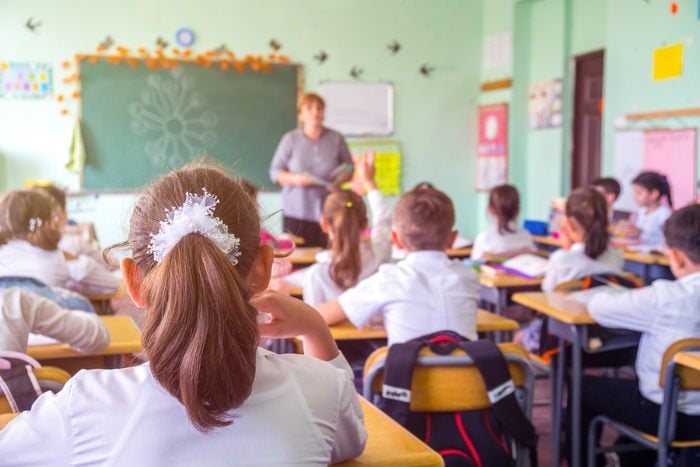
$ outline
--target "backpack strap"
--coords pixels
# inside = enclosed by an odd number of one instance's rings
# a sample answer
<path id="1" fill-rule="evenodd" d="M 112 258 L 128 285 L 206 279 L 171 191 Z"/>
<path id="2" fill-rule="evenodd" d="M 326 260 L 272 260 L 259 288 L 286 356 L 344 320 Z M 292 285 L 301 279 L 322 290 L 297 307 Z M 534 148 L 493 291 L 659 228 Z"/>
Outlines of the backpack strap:
<path id="1" fill-rule="evenodd" d="M 32 370 L 32 366 L 23 364 L 0 370 L 0 391 L 5 397 L 14 413 L 18 413 L 25 410 L 29 410 L 33 403 L 42 392 L 37 379 Z"/>
<path id="2" fill-rule="evenodd" d="M 534 427 L 521 408 L 515 395 L 515 386 L 510 374 L 506 360 L 498 347 L 492 342 L 488 340 L 481 340 L 473 342 L 463 342 L 459 345 L 472 359 L 479 371 L 487 389 L 488 398 L 490 402 L 495 416 L 504 431 L 508 433 L 515 441 L 529 449 L 532 465 L 537 465 L 537 447 L 538 437 Z"/>
<path id="3" fill-rule="evenodd" d="M 384 380 L 382 390 L 382 410 L 399 423 L 405 426 L 410 411 L 411 391 L 411 384 L 416 361 L 421 348 L 430 347 L 433 352 L 442 355 L 450 354 L 461 342 L 466 340 L 465 337 L 451 331 L 440 331 L 435 333 L 424 336 L 402 343 L 393 344 L 389 349 L 385 362 L 384 373 Z"/>

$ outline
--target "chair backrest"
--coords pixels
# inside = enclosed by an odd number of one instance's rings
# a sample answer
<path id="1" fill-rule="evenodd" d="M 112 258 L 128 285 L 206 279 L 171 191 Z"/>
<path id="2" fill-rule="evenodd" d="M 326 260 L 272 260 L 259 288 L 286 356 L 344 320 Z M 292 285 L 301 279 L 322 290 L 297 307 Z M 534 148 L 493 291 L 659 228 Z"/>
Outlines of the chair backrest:
<path id="1" fill-rule="evenodd" d="M 675 354 L 682 351 L 700 350 L 700 338 L 687 338 L 675 342 L 667 348 L 663 356 L 659 382 L 660 386 L 664 388 L 667 379 L 666 374 Z M 685 390 L 700 390 L 700 372 L 686 367 L 682 365 L 675 365 L 675 374 L 679 379 L 680 389 Z"/>
<path id="2" fill-rule="evenodd" d="M 484 409 L 490 406 L 485 385 L 477 368 L 463 350 L 457 349 L 451 355 L 441 356 L 433 353 L 427 347 L 420 351 L 412 379 L 410 410 L 420 412 L 453 412 Z M 525 410 L 528 417 L 530 412 L 534 377 L 528 359 L 528 353 L 521 347 L 510 342 L 498 345 L 506 359 L 515 386 L 525 391 Z M 364 370 L 365 384 L 365 397 L 372 400 L 373 396 L 382 392 L 383 372 L 388 347 L 382 347 L 371 354 L 366 361 Z"/>
<path id="3" fill-rule="evenodd" d="M 56 392 L 60 390 L 70 378 L 72 376 L 64 370 L 56 367 L 44 366 L 45 367 L 34 368 L 32 370 L 38 382 L 40 387 L 43 392 L 50 391 Z M 5 395 L 0 393 L 0 414 L 11 413 L 12 411 L 11 407 Z"/>

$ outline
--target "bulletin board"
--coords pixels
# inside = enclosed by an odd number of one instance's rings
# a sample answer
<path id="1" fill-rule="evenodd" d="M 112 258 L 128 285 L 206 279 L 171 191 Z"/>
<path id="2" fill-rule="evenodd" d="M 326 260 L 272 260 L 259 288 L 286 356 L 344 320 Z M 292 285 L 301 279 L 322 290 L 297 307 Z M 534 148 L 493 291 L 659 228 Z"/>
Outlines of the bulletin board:
<path id="1" fill-rule="evenodd" d="M 697 131 L 694 127 L 684 129 L 651 129 L 625 130 L 617 132 L 615 138 L 615 176 L 620 182 L 622 186 L 622 193 L 617 203 L 619 209 L 632 211 L 638 208 L 634 201 L 631 181 L 639 173 L 646 170 L 655 171 L 663 174 L 668 177 L 671 187 L 674 206 L 679 207 L 686 205 L 695 198 L 697 178 Z"/>
<path id="2" fill-rule="evenodd" d="M 477 191 L 489 191 L 494 187 L 507 182 L 508 129 L 508 106 L 504 103 L 480 106 L 478 113 L 478 122 L 479 126 L 478 135 L 477 168 L 477 178 L 476 187 Z"/>
<path id="3" fill-rule="evenodd" d="M 324 125 L 348 136 L 384 136 L 391 135 L 394 130 L 394 87 L 392 83 L 386 82 L 325 81 L 320 84 L 319 92 L 326 102 Z"/>

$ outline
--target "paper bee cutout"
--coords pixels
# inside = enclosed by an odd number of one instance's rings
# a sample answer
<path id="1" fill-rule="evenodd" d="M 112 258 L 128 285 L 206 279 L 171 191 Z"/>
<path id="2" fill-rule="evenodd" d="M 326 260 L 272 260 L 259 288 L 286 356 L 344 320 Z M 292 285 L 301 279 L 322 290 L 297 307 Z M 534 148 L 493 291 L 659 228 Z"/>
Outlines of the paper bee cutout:
<path id="1" fill-rule="evenodd" d="M 426 77 L 429 77 L 432 72 L 434 71 L 434 67 L 430 67 L 429 65 L 425 64 L 423 64 L 420 69 L 420 73 Z"/>
<path id="2" fill-rule="evenodd" d="M 25 22 L 25 27 L 31 31 L 32 32 L 38 32 L 38 28 L 43 24 L 39 21 L 35 21 L 33 17 L 31 17 Z"/>
<path id="3" fill-rule="evenodd" d="M 99 43 L 97 49 L 99 52 L 103 52 L 111 48 L 114 43 L 113 38 L 112 40 L 111 36 L 107 36 L 103 41 Z"/>
<path id="4" fill-rule="evenodd" d="M 350 75 L 355 79 L 359 79 L 363 73 L 365 71 L 364 70 L 356 66 L 353 66 L 350 72 Z"/>
<path id="5" fill-rule="evenodd" d="M 170 42 L 165 41 L 162 37 L 159 36 L 156 41 L 156 45 L 160 48 L 164 49 L 168 47 L 169 43 Z"/>
<path id="6" fill-rule="evenodd" d="M 387 47 L 391 52 L 391 53 L 395 55 L 396 54 L 400 51 L 401 47 L 401 45 L 398 41 L 394 40 L 393 42 L 387 45 Z"/>
<path id="7" fill-rule="evenodd" d="M 328 54 L 325 51 L 321 50 L 320 52 L 313 57 L 319 64 L 323 64 L 328 58 Z"/>
<path id="8" fill-rule="evenodd" d="M 218 47 L 219 48 L 213 49 L 217 56 L 218 55 L 224 54 L 228 49 L 226 45 L 224 44 L 223 44 Z"/>

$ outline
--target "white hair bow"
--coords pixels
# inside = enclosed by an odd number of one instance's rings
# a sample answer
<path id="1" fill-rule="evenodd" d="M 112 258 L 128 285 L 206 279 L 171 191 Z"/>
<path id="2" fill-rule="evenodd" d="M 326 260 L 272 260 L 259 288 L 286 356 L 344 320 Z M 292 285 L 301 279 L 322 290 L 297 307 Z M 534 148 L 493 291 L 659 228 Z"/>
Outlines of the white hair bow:
<path id="1" fill-rule="evenodd" d="M 201 234 L 210 240 L 226 254 L 233 265 L 238 264 L 238 258 L 241 254 L 240 249 L 240 238 L 228 231 L 228 226 L 218 218 L 213 216 L 213 210 L 219 201 L 217 197 L 203 188 L 202 195 L 197 195 L 187 192 L 184 205 L 167 211 L 166 219 L 160 222 L 160 228 L 157 234 L 152 234 L 148 250 L 153 256 L 156 263 L 161 263 L 170 250 L 186 235 L 196 232 Z"/>

